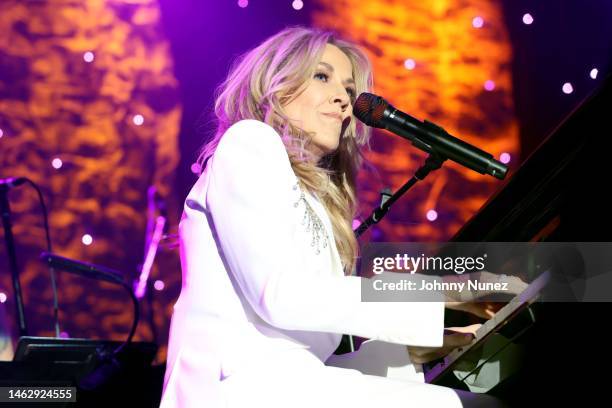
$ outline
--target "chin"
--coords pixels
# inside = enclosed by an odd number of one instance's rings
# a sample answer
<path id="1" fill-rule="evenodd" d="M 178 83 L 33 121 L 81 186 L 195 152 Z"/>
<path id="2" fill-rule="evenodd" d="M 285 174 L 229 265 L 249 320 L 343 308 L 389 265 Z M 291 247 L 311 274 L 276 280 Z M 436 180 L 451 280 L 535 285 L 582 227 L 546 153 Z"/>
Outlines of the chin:
<path id="1" fill-rule="evenodd" d="M 340 144 L 340 135 L 335 135 L 333 136 L 326 136 L 323 138 L 314 138 L 313 143 L 321 154 L 322 155 L 327 155 L 335 152 L 338 148 Z M 316 140 L 318 139 L 324 139 L 322 140 Z"/>
<path id="2" fill-rule="evenodd" d="M 340 144 L 340 137 L 339 135 L 337 136 L 333 136 L 328 139 L 330 143 L 326 143 L 327 151 L 328 153 L 332 153 L 337 150 Z"/>

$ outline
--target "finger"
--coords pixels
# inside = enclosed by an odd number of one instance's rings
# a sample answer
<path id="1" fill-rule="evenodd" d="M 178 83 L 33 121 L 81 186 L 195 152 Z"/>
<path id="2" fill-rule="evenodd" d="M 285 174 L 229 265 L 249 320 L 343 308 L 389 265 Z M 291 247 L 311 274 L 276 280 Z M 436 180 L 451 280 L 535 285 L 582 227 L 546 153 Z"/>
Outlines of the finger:
<path id="1" fill-rule="evenodd" d="M 469 312 L 472 314 L 485 319 L 488 319 L 493 318 L 496 312 L 488 307 L 489 306 L 482 305 L 484 304 L 480 302 L 478 303 L 471 303 L 467 310 Z"/>
<path id="2" fill-rule="evenodd" d="M 445 328 L 446 334 L 463 333 L 471 333 L 475 335 L 476 331 L 482 327 L 482 323 L 478 323 L 466 326 L 452 327 Z"/>
<path id="3" fill-rule="evenodd" d="M 434 351 L 421 355 L 417 358 L 420 362 L 420 364 L 426 363 L 435 360 L 443 358 L 456 348 L 457 347 L 444 347 Z"/>
<path id="4" fill-rule="evenodd" d="M 424 364 L 443 357 L 448 354 L 448 351 L 443 352 L 439 351 L 433 352 L 434 351 L 422 354 L 410 355 L 410 358 L 411 362 L 418 364 Z"/>
<path id="5" fill-rule="evenodd" d="M 412 362 L 418 364 L 422 364 L 426 363 L 435 359 L 435 353 L 430 348 L 428 351 L 422 350 L 417 351 L 409 349 L 409 357 L 411 361 Z"/>
<path id="6" fill-rule="evenodd" d="M 451 348 L 451 349 L 459 347 L 468 345 L 472 342 L 475 337 L 473 333 L 455 333 L 457 334 L 445 335 L 444 337 L 443 344 L 442 348 Z"/>

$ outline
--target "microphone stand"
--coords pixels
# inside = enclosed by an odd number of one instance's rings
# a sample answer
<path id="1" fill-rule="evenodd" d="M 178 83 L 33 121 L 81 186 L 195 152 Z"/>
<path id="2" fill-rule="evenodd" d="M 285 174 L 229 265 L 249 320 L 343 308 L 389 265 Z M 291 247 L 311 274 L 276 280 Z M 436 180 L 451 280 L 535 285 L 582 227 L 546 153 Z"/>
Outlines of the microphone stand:
<path id="1" fill-rule="evenodd" d="M 20 282 L 19 275 L 19 270 L 17 264 L 15 245 L 12 230 L 10 204 L 8 198 L 8 188 L 4 185 L 0 185 L 0 208 L 3 226 L 5 233 L 5 238 L 7 251 L 11 273 L 12 283 L 15 296 L 15 302 L 17 310 L 18 327 L 19 331 L 19 336 L 27 336 L 27 328 Z"/>
<path id="2" fill-rule="evenodd" d="M 448 159 L 434 151 L 429 154 L 424 164 L 417 170 L 412 178 L 398 189 L 395 193 L 388 197 L 383 192 L 383 199 L 380 206 L 374 209 L 371 215 L 354 230 L 356 237 L 360 236 L 371 226 L 379 222 L 387 213 L 392 204 L 393 204 L 405 193 L 419 181 L 423 180 L 429 173 L 438 169 L 442 166 L 443 162 Z"/>
<path id="3" fill-rule="evenodd" d="M 439 169 L 448 158 L 438 153 L 433 148 L 429 147 L 430 153 L 422 166 L 417 170 L 412 178 L 398 189 L 394 194 L 390 195 L 385 191 L 382 192 L 382 198 L 380 206 L 374 209 L 369 217 L 356 228 L 354 232 L 357 238 L 361 236 L 368 228 L 377 223 L 386 215 L 389 209 L 398 199 L 418 182 L 424 179 L 433 171 Z M 339 346 L 333 354 L 343 354 L 355 351 L 355 342 L 353 336 L 344 334 L 342 338 Z"/>

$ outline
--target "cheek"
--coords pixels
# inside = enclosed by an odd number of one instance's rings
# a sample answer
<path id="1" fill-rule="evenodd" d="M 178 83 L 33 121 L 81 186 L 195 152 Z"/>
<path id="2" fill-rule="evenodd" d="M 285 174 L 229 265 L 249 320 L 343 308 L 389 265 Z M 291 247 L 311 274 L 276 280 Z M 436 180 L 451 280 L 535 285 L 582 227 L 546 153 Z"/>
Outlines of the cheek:
<path id="1" fill-rule="evenodd" d="M 300 126 L 301 126 L 308 131 L 317 131 L 317 129 L 324 124 L 320 116 L 320 112 L 326 111 L 322 108 L 326 100 L 323 91 L 313 84 L 308 88 L 294 100 L 290 103 L 286 105 L 284 109 L 287 115 Z"/>
<path id="2" fill-rule="evenodd" d="M 285 111 L 291 119 L 295 120 L 304 121 L 308 121 L 310 115 L 313 110 L 313 104 L 310 98 L 306 95 L 302 94 L 285 107 Z"/>

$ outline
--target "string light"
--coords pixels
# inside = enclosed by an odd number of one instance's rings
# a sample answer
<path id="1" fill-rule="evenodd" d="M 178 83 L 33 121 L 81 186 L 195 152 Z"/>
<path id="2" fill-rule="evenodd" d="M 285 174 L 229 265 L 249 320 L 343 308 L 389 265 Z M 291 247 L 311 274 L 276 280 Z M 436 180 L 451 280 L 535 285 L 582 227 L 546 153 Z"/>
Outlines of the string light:
<path id="1" fill-rule="evenodd" d="M 56 158 L 53 159 L 51 165 L 52 163 L 52 167 L 56 169 L 60 169 L 62 167 L 63 163 L 61 159 L 56 157 Z"/>
<path id="2" fill-rule="evenodd" d="M 2 138 L 4 134 L 2 129 L 0 127 L 0 138 Z"/>
<path id="3" fill-rule="evenodd" d="M 562 87 L 562 91 L 566 94 L 571 94 L 573 91 L 573 87 L 571 83 L 567 82 L 565 83 L 564 83 Z"/>
<path id="4" fill-rule="evenodd" d="M 238 6 L 242 8 L 246 8 L 248 5 L 248 0 L 239 0 L 238 2 Z"/>
<path id="5" fill-rule="evenodd" d="M 154 283 L 154 288 L 159 291 L 162 291 L 165 287 L 165 285 L 163 281 L 161 280 L 156 280 Z"/>
<path id="6" fill-rule="evenodd" d="M 144 118 L 141 114 L 137 114 L 133 116 L 133 123 L 137 126 L 141 126 L 144 122 Z"/>
<path id="7" fill-rule="evenodd" d="M 414 60 L 409 58 L 404 61 L 404 67 L 409 70 L 413 70 L 415 68 L 416 64 Z"/>
<path id="8" fill-rule="evenodd" d="M 474 17 L 472 21 L 472 26 L 475 28 L 482 28 L 484 23 L 484 21 L 482 17 L 478 16 L 476 17 Z"/>
<path id="9" fill-rule="evenodd" d="M 495 82 L 492 80 L 486 80 L 484 84 L 484 89 L 488 91 L 491 91 L 495 89 Z"/>
<path id="10" fill-rule="evenodd" d="M 505 152 L 500 155 L 500 162 L 502 162 L 504 164 L 508 164 L 511 160 L 511 155 L 508 153 Z"/>
<path id="11" fill-rule="evenodd" d="M 525 14 L 524 14 L 522 19 L 523 23 L 527 25 L 531 25 L 532 24 L 534 20 L 531 14 L 527 13 Z"/>
<path id="12" fill-rule="evenodd" d="M 596 79 L 598 74 L 598 70 L 597 68 L 593 68 L 590 72 L 590 76 L 592 79 Z M 1 136 L 1 132 L 0 134 Z"/>
<path id="13" fill-rule="evenodd" d="M 93 240 L 93 237 L 89 234 L 84 234 L 82 237 L 82 242 L 83 244 L 88 246 L 92 244 Z"/>
<path id="14" fill-rule="evenodd" d="M 438 218 L 438 212 L 432 209 L 427 212 L 426 217 L 429 221 L 433 222 L 434 221 Z"/>
<path id="15" fill-rule="evenodd" d="M 303 2 L 300 0 L 294 0 L 292 4 L 292 7 L 296 10 L 301 10 L 303 7 Z"/>
<path id="16" fill-rule="evenodd" d="M 7 295 L 5 293 L 1 292 L 0 293 L 0 303 L 5 303 L 7 299 Z"/>
<path id="17" fill-rule="evenodd" d="M 94 58 L 95 57 L 93 52 L 89 51 L 88 51 L 83 54 L 83 58 L 85 62 L 89 63 L 93 62 Z"/>

